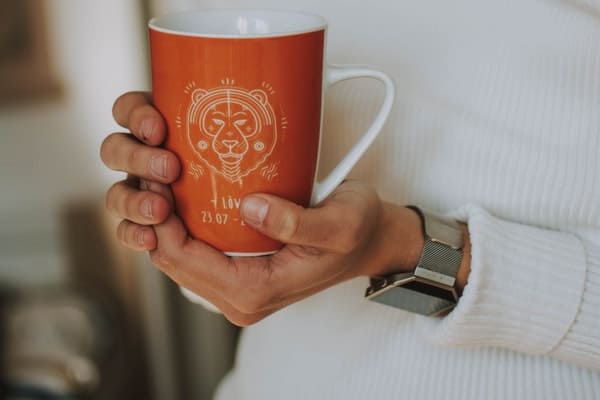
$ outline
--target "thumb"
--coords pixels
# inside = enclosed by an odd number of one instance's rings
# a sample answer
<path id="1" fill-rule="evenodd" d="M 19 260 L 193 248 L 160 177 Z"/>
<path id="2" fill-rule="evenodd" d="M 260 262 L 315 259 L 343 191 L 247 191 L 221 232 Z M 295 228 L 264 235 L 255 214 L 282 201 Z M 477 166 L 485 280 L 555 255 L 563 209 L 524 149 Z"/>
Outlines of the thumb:
<path id="1" fill-rule="evenodd" d="M 304 208 L 294 203 L 275 196 L 264 194 L 252 194 L 243 200 L 240 210 L 245 222 L 263 234 L 284 243 L 313 247 L 334 252 L 347 252 L 352 250 L 356 236 L 356 231 L 359 227 L 362 216 L 360 210 L 352 209 L 347 202 L 328 201 L 317 208 Z"/>
<path id="2" fill-rule="evenodd" d="M 299 220 L 302 214 L 306 214 L 304 209 L 292 202 L 274 196 L 261 194 L 247 196 L 243 201 L 241 207 L 241 213 L 245 222 L 267 236 L 288 243 L 297 240 Z"/>

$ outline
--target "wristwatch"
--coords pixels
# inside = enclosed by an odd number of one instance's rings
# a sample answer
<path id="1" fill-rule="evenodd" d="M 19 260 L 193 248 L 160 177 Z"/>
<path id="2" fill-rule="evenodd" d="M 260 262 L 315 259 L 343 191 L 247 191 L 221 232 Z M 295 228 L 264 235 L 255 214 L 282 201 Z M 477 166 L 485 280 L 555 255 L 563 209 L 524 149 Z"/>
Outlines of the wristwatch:
<path id="1" fill-rule="evenodd" d="M 460 226 L 456 221 L 425 213 L 416 206 L 407 206 L 420 216 L 424 242 L 424 246 L 418 264 L 412 272 L 393 274 L 381 277 L 371 277 L 369 286 L 366 291 L 365 297 L 373 301 L 427 316 L 441 316 L 446 314 L 454 308 L 458 299 L 458 294 L 455 287 L 456 277 L 463 255 L 464 238 Z"/>

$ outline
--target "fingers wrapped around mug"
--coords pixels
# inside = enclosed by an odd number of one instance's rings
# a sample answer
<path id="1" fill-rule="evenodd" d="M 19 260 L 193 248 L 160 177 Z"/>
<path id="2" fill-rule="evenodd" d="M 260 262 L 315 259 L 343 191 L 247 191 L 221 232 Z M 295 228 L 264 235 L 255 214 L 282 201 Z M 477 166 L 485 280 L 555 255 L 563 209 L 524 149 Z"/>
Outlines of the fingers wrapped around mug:
<path id="1" fill-rule="evenodd" d="M 131 177 L 113 185 L 108 191 L 106 197 L 106 208 L 114 215 L 119 218 L 128 220 L 138 224 L 147 225 L 157 224 L 165 220 L 172 211 L 172 207 L 164 196 L 146 189 L 150 185 L 159 185 L 156 183 L 149 183 L 143 180 L 141 182 L 142 189 L 139 188 L 140 184 L 139 180 Z"/>
<path id="2" fill-rule="evenodd" d="M 147 251 L 155 249 L 157 244 L 156 236 L 154 230 L 150 227 L 137 224 L 127 220 L 122 220 L 117 228 L 117 239 L 123 244 L 133 250 L 142 251 Z"/>
<path id="3" fill-rule="evenodd" d="M 101 146 L 100 156 L 105 165 L 114 170 L 123 171 L 138 177 L 163 183 L 171 183 L 179 177 L 180 169 L 179 161 L 174 154 L 164 149 L 151 147 L 140 142 L 129 134 L 121 133 L 113 133 L 106 138 Z"/>
<path id="4" fill-rule="evenodd" d="M 266 195 L 253 195 L 267 203 L 268 208 L 249 211 L 252 198 L 247 198 L 242 210 L 245 219 L 262 232 L 280 240 L 287 240 L 288 244 L 280 251 L 270 257 L 229 257 L 208 244 L 190 237 L 181 219 L 172 213 L 163 223 L 154 226 L 157 237 L 157 248 L 150 252 L 152 261 L 163 272 L 181 286 L 209 301 L 222 311 L 231 322 L 243 326 L 255 323 L 284 307 L 336 284 L 358 276 L 361 271 L 354 266 L 365 264 L 367 260 L 372 258 L 373 238 L 378 237 L 381 226 L 381 203 L 374 191 L 358 183 L 345 183 L 335 193 L 316 209 L 305 209 L 283 199 Z M 152 188 L 166 196 L 168 188 L 162 184 Z"/>
<path id="5" fill-rule="evenodd" d="M 154 146 L 160 145 L 165 139 L 166 135 L 166 128 L 164 120 L 160 114 L 152 104 L 151 94 L 147 92 L 129 92 L 120 96 L 115 102 L 113 106 L 113 117 L 118 124 L 127 129 L 139 140 L 147 145 Z"/>

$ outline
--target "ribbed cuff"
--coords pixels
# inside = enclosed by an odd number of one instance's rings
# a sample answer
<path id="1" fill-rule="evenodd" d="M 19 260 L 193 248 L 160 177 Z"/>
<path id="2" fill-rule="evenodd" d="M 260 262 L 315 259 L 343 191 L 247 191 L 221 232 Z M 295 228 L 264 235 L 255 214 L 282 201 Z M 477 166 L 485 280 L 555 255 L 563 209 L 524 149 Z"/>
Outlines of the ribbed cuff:
<path id="1" fill-rule="evenodd" d="M 499 346 L 531 354 L 547 354 L 559 347 L 573 325 L 581 305 L 586 278 L 586 264 L 585 251 L 581 242 L 575 235 L 503 221 L 490 215 L 480 208 L 468 205 L 453 216 L 468 223 L 471 243 L 471 270 L 467 285 L 455 310 L 442 320 L 431 320 L 431 339 L 437 344 L 447 346 Z"/>
<path id="2" fill-rule="evenodd" d="M 586 248 L 587 264 L 587 270 L 585 287 L 581 304 L 578 314 L 573 325 L 565 337 L 552 353 L 552 355 L 558 358 L 576 363 L 581 366 L 594 369 L 600 372 L 600 238 L 598 238 L 598 243 L 594 244 L 584 240 L 584 247 Z M 596 237 L 600 236 L 596 231 Z"/>

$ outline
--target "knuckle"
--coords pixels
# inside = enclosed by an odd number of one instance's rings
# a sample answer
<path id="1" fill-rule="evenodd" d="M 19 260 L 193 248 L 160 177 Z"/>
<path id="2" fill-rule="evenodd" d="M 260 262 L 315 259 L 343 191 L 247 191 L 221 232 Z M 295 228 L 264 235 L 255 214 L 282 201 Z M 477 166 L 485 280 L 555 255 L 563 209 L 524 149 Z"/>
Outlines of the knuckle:
<path id="1" fill-rule="evenodd" d="M 118 203 L 118 192 L 121 186 L 121 182 L 117 182 L 110 187 L 107 192 L 105 202 L 106 209 L 113 214 L 117 214 L 117 208 L 116 204 Z"/>
<path id="2" fill-rule="evenodd" d="M 122 220 L 117 229 L 117 238 L 120 243 L 131 249 L 136 250 L 141 250 L 143 246 L 140 240 L 140 238 L 143 232 L 138 225 L 130 222 L 126 220 Z"/>
<path id="3" fill-rule="evenodd" d="M 352 238 L 360 237 L 360 233 L 363 231 L 364 225 L 364 219 L 362 218 L 362 214 L 355 213 L 346 219 L 346 230 Z"/>
<path id="4" fill-rule="evenodd" d="M 114 120 L 120 125 L 127 128 L 130 112 L 131 112 L 130 108 L 132 104 L 135 104 L 135 98 L 141 94 L 134 91 L 124 93 L 118 97 L 113 104 L 112 112 Z"/>
<path id="5" fill-rule="evenodd" d="M 144 148 L 139 146 L 134 146 L 127 152 L 127 165 L 131 172 L 136 172 L 139 166 L 140 165 L 144 165 L 143 161 L 142 161 L 145 154 Z"/>
<path id="6" fill-rule="evenodd" d="M 118 241 L 124 244 L 126 244 L 126 239 L 125 234 L 127 222 L 125 221 L 121 221 L 121 222 L 117 227 L 116 236 Z"/>
<path id="7" fill-rule="evenodd" d="M 361 235 L 357 232 L 352 232 L 348 231 L 345 235 L 341 236 L 340 240 L 338 244 L 338 251 L 345 254 L 350 253 L 357 249 L 361 243 Z"/>
<path id="8" fill-rule="evenodd" d="M 150 257 L 153 264 L 155 265 L 162 271 L 169 275 L 173 274 L 177 272 L 177 264 L 162 248 L 158 248 L 150 253 Z"/>
<path id="9" fill-rule="evenodd" d="M 128 117 L 129 127 L 132 133 L 139 137 L 144 136 L 140 133 L 143 118 L 147 113 L 147 109 L 151 106 L 145 105 L 138 105 L 131 110 Z"/>
<path id="10" fill-rule="evenodd" d="M 116 133 L 111 133 L 104 139 L 100 147 L 100 157 L 103 163 L 111 169 L 113 162 L 113 156 L 114 148 L 113 144 L 116 138 L 120 134 Z"/>
<path id="11" fill-rule="evenodd" d="M 112 108 L 112 114 L 114 119 L 117 123 L 122 124 L 123 121 L 121 119 L 119 113 L 122 102 L 124 98 L 130 95 L 130 92 L 128 92 L 120 95 L 114 102 Z"/>
<path id="12" fill-rule="evenodd" d="M 139 192 L 130 191 L 123 195 L 123 202 L 122 209 L 125 216 L 129 218 L 138 220 L 142 217 L 140 209 L 141 209 L 141 202 L 145 196 Z"/>
<path id="13" fill-rule="evenodd" d="M 363 222 L 360 217 L 354 214 L 349 215 L 345 215 L 338 229 L 337 242 L 337 250 L 342 253 L 351 253 L 359 247 L 362 241 L 363 233 Z"/>
<path id="14" fill-rule="evenodd" d="M 296 235 L 298 231 L 299 223 L 299 218 L 297 213 L 287 212 L 279 219 L 276 229 L 280 238 L 284 241 L 289 241 L 293 239 Z"/>
<path id="15" fill-rule="evenodd" d="M 136 224 L 129 223 L 125 230 L 124 239 L 124 243 L 129 247 L 133 249 L 137 249 L 140 247 L 140 243 L 139 238 L 142 233 L 141 229 Z"/>

